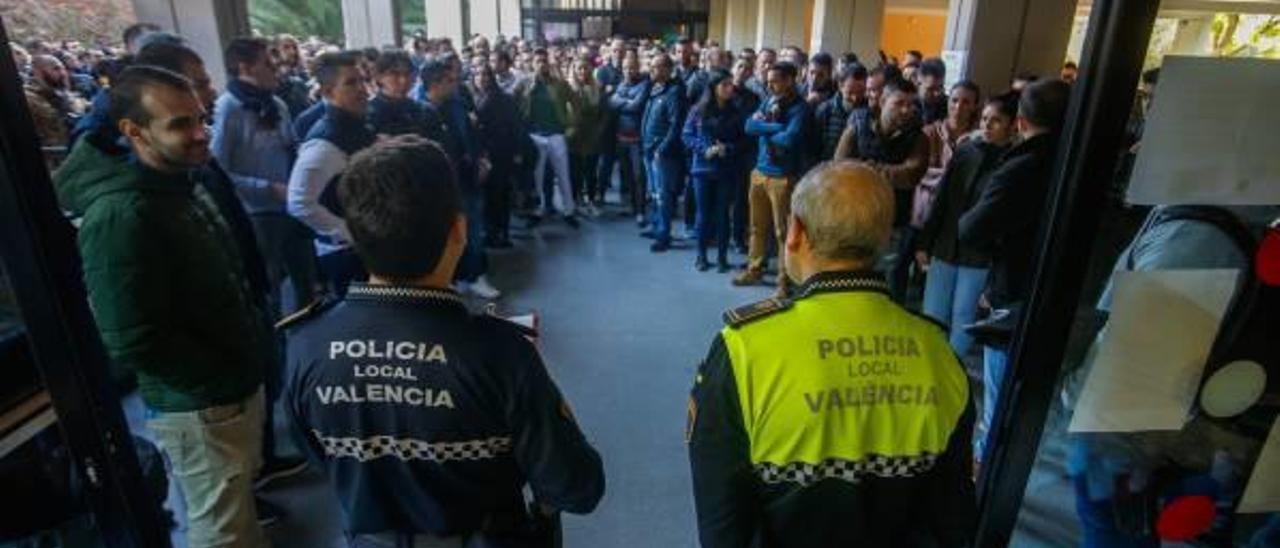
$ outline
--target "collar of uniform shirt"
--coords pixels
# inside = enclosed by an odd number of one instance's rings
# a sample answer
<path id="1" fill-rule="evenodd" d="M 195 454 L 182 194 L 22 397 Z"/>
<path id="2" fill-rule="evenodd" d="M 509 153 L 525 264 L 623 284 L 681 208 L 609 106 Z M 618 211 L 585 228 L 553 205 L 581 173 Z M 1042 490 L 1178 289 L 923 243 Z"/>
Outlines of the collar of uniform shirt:
<path id="1" fill-rule="evenodd" d="M 465 305 L 458 293 L 449 288 L 430 288 L 400 285 L 376 285 L 364 283 L 354 283 L 348 288 L 347 298 L 354 300 L 390 301 L 411 302 L 432 302 L 441 304 L 454 305 L 465 310 Z"/>
<path id="2" fill-rule="evenodd" d="M 866 270 L 862 271 L 833 271 L 821 272 L 813 275 L 801 285 L 796 294 L 798 299 L 817 293 L 851 291 L 874 291 L 889 294 L 888 285 L 880 273 Z"/>

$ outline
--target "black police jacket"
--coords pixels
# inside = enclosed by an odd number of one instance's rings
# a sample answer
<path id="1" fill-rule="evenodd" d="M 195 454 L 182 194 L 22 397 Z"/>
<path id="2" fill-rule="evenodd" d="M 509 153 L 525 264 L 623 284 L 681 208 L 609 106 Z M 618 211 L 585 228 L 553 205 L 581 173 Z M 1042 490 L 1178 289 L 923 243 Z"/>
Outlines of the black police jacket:
<path id="1" fill-rule="evenodd" d="M 390 532 L 466 535 L 524 515 L 523 487 L 528 484 L 537 502 L 565 512 L 584 513 L 593 510 L 604 492 L 602 460 L 584 437 L 523 327 L 495 317 L 470 315 L 457 294 L 447 290 L 353 284 L 342 302 L 327 308 L 316 306 L 282 322 L 288 330 L 288 380 L 285 394 L 287 409 L 306 455 L 327 474 L 344 511 L 345 529 L 350 534 Z"/>

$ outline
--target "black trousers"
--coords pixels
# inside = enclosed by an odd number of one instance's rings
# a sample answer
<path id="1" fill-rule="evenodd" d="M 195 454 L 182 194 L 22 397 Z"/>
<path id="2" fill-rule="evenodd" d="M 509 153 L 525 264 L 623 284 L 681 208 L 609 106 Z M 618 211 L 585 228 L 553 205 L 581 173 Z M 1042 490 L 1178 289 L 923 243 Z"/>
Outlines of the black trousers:
<path id="1" fill-rule="evenodd" d="M 504 240 L 509 238 L 511 203 L 516 172 L 514 163 L 510 157 L 500 158 L 495 156 L 492 160 L 492 168 L 487 181 L 484 184 L 484 203 L 486 234 L 488 238 L 496 240 Z"/>

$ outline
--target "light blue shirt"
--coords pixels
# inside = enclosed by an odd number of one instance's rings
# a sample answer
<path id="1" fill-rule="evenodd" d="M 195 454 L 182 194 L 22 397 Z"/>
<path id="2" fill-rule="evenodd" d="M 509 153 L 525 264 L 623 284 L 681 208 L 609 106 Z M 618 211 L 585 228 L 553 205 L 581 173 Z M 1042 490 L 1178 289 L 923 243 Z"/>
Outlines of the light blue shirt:
<path id="1" fill-rule="evenodd" d="M 262 127 L 256 112 L 245 109 L 240 101 L 230 93 L 223 93 L 214 106 L 211 149 L 214 156 L 229 175 L 240 199 L 249 214 L 284 213 L 287 205 L 271 188 L 272 183 L 285 184 L 289 181 L 296 144 L 291 128 L 292 122 L 287 106 L 279 97 L 274 98 L 282 118 L 274 128 Z"/>

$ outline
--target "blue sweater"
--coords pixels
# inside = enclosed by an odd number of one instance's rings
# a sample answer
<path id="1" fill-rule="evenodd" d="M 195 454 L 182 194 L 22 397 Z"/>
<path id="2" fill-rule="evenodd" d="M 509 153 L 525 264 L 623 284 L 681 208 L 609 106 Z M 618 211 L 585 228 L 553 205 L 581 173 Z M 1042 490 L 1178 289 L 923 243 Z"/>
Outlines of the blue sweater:
<path id="1" fill-rule="evenodd" d="M 747 120 L 745 130 L 748 135 L 759 138 L 756 170 L 767 176 L 776 177 L 799 177 L 803 168 L 803 145 L 805 141 L 805 122 L 808 117 L 808 107 L 806 102 L 799 97 L 793 96 L 787 106 L 780 105 L 777 97 L 771 97 L 761 105 L 756 114 Z"/>
<path id="2" fill-rule="evenodd" d="M 661 87 L 655 85 L 651 87 L 642 124 L 642 138 L 644 151 L 648 156 L 657 153 L 667 156 L 679 156 L 682 152 L 680 134 L 686 107 L 683 86 L 672 81 Z"/>
<path id="3" fill-rule="evenodd" d="M 687 118 L 682 135 L 683 141 L 689 152 L 693 155 L 691 173 L 731 175 L 739 168 L 740 163 L 738 159 L 744 132 L 742 118 L 735 105 L 731 103 L 725 108 L 720 110 L 709 108 L 705 114 L 699 109 L 694 109 Z M 726 145 L 725 153 L 712 159 L 707 159 L 705 155 L 706 150 L 718 142 Z"/>
<path id="4" fill-rule="evenodd" d="M 619 84 L 615 91 L 609 98 L 608 105 L 613 115 L 617 117 L 617 135 L 639 136 L 650 90 L 650 82 L 646 77 L 642 77 L 637 83 L 630 83 L 624 80 Z"/>

